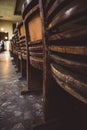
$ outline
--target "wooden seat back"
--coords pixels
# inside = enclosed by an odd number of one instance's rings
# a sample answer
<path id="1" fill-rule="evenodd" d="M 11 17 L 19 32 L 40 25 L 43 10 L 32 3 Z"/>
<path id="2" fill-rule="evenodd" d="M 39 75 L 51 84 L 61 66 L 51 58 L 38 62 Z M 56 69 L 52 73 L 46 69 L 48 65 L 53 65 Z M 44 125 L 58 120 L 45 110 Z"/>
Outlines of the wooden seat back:
<path id="1" fill-rule="evenodd" d="M 42 4 L 41 8 L 43 8 L 42 13 L 43 11 L 43 17 L 45 32 L 45 38 L 46 42 L 45 49 L 47 48 L 47 52 L 49 59 L 50 70 L 52 75 L 60 87 L 61 87 L 68 92 L 73 96 L 82 101 L 85 103 L 87 103 L 87 78 L 87 44 L 86 46 L 87 38 L 87 1 L 85 0 L 73 0 L 75 1 L 69 0 L 50 0 L 48 1 L 40 0 L 41 5 Z"/>
<path id="2" fill-rule="evenodd" d="M 23 12 L 23 18 L 25 23 L 27 38 L 28 45 L 27 48 L 28 46 L 29 60 L 30 64 L 34 67 L 42 70 L 43 66 L 43 54 L 42 39 L 42 26 L 39 7 L 39 1 L 37 0 L 33 0 L 35 1 L 30 1 L 26 7 Z"/>
<path id="3" fill-rule="evenodd" d="M 27 47 L 26 42 L 25 34 L 25 30 L 24 26 L 23 21 L 20 21 L 18 24 L 19 38 L 20 49 L 22 58 L 26 60 L 27 60 L 27 52 L 26 45 Z"/>

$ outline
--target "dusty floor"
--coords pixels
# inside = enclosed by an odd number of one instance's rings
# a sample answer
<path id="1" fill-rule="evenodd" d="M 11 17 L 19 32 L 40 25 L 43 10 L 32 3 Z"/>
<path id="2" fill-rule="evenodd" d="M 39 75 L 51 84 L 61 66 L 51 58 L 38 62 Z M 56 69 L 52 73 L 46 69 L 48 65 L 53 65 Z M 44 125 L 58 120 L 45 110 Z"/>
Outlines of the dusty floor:
<path id="1" fill-rule="evenodd" d="M 14 65 L 12 65 L 12 59 L 9 54 L 9 52 L 3 52 L 5 53 L 0 53 L 0 130 L 32 130 L 31 125 L 36 123 L 36 121 L 39 121 L 41 117 L 42 119 L 43 114 L 42 109 L 42 95 L 40 91 L 40 93 L 25 95 L 27 96 L 23 96 L 22 97 L 21 92 L 23 88 L 27 88 L 27 81 L 25 80 L 21 81 L 19 80 L 20 76 L 20 73 L 16 73 L 16 69 Z"/>

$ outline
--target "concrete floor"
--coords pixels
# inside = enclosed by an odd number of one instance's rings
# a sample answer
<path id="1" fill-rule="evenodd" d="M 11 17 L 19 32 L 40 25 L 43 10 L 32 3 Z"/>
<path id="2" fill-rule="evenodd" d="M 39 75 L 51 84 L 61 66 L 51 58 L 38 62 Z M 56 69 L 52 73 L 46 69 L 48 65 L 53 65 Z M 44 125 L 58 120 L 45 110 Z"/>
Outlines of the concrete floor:
<path id="1" fill-rule="evenodd" d="M 0 53 L 0 130 L 31 130 L 32 128 L 32 124 L 34 125 L 42 119 L 43 115 L 42 106 L 42 95 L 40 91 L 40 93 L 25 95 L 27 96 L 22 96 L 21 93 L 22 89 L 27 88 L 27 81 L 24 80 L 22 81 L 19 80 L 20 74 L 21 73 L 16 73 L 16 69 L 14 65 L 12 65 L 12 59 L 9 54 L 9 52 L 8 52 L 4 51 L 6 52 Z"/>

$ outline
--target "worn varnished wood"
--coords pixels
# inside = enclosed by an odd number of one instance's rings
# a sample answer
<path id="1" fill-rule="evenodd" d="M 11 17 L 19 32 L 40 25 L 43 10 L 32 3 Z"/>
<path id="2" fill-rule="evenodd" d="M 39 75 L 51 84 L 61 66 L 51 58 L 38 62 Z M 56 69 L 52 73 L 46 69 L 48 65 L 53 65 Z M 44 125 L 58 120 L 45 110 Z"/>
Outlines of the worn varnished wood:
<path id="1" fill-rule="evenodd" d="M 87 48 L 83 46 L 74 46 L 76 47 L 72 46 L 55 46 L 53 45 L 49 47 L 49 50 L 56 52 L 65 53 L 66 54 L 70 54 L 83 55 L 87 55 Z"/>
<path id="2" fill-rule="evenodd" d="M 79 81 L 79 80 L 77 76 L 74 76 L 73 72 L 72 74 L 64 70 L 63 69 L 63 68 L 58 66 L 58 67 L 52 64 L 51 65 L 51 69 L 54 75 L 55 75 L 54 78 L 56 78 L 57 81 L 60 85 L 61 86 L 72 95 L 73 95 L 78 98 L 78 99 L 83 101 L 83 102 L 87 103 L 85 98 L 87 98 L 86 91 L 87 91 L 86 87 L 87 89 L 87 84 L 86 83 L 82 81 L 83 82 Z M 58 77 L 58 81 L 57 79 Z"/>
<path id="3" fill-rule="evenodd" d="M 66 113 L 69 107 L 69 110 L 73 108 L 74 110 L 74 107 L 71 108 L 70 98 L 72 102 L 73 105 L 73 97 L 76 101 L 76 102 L 81 102 L 83 106 L 87 104 L 87 59 L 86 61 L 87 53 L 87 6 L 87 1 L 85 0 L 73 0 L 75 1 L 69 0 L 61 0 L 57 1 L 57 0 L 53 1 L 49 0 L 45 1 L 43 0 L 39 0 L 41 16 L 42 21 L 43 25 L 43 34 L 44 60 L 43 64 L 44 62 L 43 85 L 44 105 L 45 121 L 52 119 L 59 116 L 61 112 Z M 68 106 L 68 108 L 66 107 L 64 106 Z M 78 103 L 77 104 L 79 107 Z"/>
<path id="4" fill-rule="evenodd" d="M 63 58 L 61 56 L 59 57 L 60 56 L 50 55 L 51 60 L 55 62 L 56 63 L 61 65 L 61 63 L 63 67 L 68 67 L 68 68 L 76 71 L 81 74 L 82 72 L 84 75 L 85 71 L 87 71 L 87 64 L 85 63 L 80 63 L 76 61 Z M 82 70 L 82 68 L 83 68 L 83 69 Z M 86 75 L 86 74 L 85 73 L 85 75 Z"/>
<path id="5" fill-rule="evenodd" d="M 33 9 L 31 9 L 25 17 L 24 20 L 25 21 L 28 19 L 26 18 L 31 18 L 37 11 L 38 13 L 39 7 L 37 4 Z"/>
<path id="6" fill-rule="evenodd" d="M 26 37 L 27 43 L 27 74 L 28 88 L 28 92 L 39 90 L 42 88 L 42 79 L 43 75 L 42 77 L 43 65 L 43 56 L 42 39 L 42 26 L 40 16 L 39 4 L 39 0 L 34 0 L 36 1 L 30 1 L 32 2 L 28 3 L 23 12 L 22 17 L 23 15 L 23 19 L 25 26 Z M 38 77 L 37 75 L 38 73 Z"/>
<path id="7" fill-rule="evenodd" d="M 38 50 L 39 51 L 43 49 L 43 47 L 44 46 L 41 45 L 37 46 L 29 47 L 29 50 L 32 51 L 37 51 Z"/>
<path id="8" fill-rule="evenodd" d="M 17 67 L 17 72 L 20 72 L 20 63 L 18 57 L 20 56 L 18 56 L 20 53 L 20 48 L 19 35 L 18 28 L 16 27 L 14 31 L 13 43 L 13 47 L 14 59 L 16 67 L 15 65 L 16 69 Z"/>
<path id="9" fill-rule="evenodd" d="M 21 78 L 20 79 L 26 78 L 26 72 L 27 74 L 26 65 L 27 60 L 27 56 L 26 52 L 27 54 L 26 45 L 25 33 L 25 29 L 24 26 L 23 21 L 20 21 L 17 26 L 19 34 L 19 46 L 20 52 L 18 58 L 19 56 L 19 61 L 20 67 L 19 65 L 21 73 Z"/>

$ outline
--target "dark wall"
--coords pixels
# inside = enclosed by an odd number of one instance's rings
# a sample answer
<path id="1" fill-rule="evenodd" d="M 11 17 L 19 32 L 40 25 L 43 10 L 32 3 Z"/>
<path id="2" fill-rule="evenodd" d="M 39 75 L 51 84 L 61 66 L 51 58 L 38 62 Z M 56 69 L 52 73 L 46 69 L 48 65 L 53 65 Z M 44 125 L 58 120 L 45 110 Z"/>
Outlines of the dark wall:
<path id="1" fill-rule="evenodd" d="M 9 39 L 8 36 L 8 31 L 7 33 L 3 32 L 0 32 L 0 42 L 2 40 L 7 41 Z M 7 37 L 7 39 L 4 38 Z"/>

